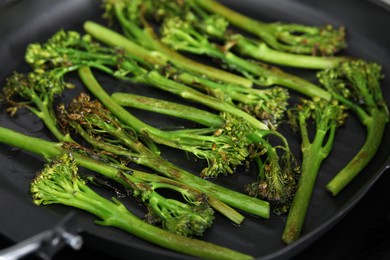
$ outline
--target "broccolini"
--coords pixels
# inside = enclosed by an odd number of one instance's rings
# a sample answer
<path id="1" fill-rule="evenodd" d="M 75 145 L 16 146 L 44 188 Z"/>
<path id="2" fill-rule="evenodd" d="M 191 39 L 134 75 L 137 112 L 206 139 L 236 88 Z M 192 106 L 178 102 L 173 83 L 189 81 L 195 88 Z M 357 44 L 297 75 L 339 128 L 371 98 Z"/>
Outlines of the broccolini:
<path id="1" fill-rule="evenodd" d="M 374 62 L 370 62 L 362 60 L 353 60 L 355 61 L 345 62 L 334 68 L 325 70 L 318 73 L 318 77 L 320 81 L 324 86 L 339 102 L 343 104 L 355 113 L 366 129 L 366 138 L 364 143 L 358 152 L 350 162 L 327 184 L 326 188 L 334 195 L 336 195 L 343 190 L 345 186 L 355 178 L 371 160 L 376 153 L 381 143 L 385 127 L 389 120 L 389 113 L 387 105 L 382 93 L 380 82 L 382 77 L 381 66 Z"/>
<path id="2" fill-rule="evenodd" d="M 100 218 L 100 220 L 95 221 L 98 225 L 115 227 L 155 244 L 173 250 L 186 254 L 208 259 L 252 259 L 252 257 L 214 244 L 194 239 L 188 238 L 166 231 L 144 222 L 128 211 L 126 207 L 116 198 L 109 200 L 99 195 L 88 186 L 78 173 L 78 168 L 71 155 L 64 154 L 52 160 L 50 164 L 46 164 L 43 170 L 37 174 L 31 184 L 30 191 L 33 197 L 34 203 L 39 205 L 60 204 L 71 206 L 84 210 Z"/>

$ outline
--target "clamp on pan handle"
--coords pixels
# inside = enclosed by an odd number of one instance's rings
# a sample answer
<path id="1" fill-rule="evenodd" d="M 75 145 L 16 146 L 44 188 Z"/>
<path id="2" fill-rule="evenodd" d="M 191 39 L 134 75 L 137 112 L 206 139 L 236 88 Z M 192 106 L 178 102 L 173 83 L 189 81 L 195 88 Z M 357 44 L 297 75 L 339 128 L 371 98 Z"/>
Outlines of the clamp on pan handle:
<path id="1" fill-rule="evenodd" d="M 75 229 L 71 222 L 75 213 L 72 212 L 67 215 L 52 229 L 44 231 L 22 241 L 14 245 L 0 251 L 0 260 L 14 260 L 19 259 L 29 254 L 34 253 L 43 259 L 47 260 L 52 258 L 56 253 L 66 245 L 70 247 L 75 250 L 79 250 L 83 244 L 83 240 L 82 238 Z"/>

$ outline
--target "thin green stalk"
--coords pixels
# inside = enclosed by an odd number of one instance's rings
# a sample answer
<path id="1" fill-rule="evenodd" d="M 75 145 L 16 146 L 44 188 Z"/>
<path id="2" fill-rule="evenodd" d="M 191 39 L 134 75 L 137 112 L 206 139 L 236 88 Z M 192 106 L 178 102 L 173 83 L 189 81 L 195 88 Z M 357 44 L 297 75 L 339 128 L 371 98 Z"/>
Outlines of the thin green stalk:
<path id="1" fill-rule="evenodd" d="M 294 114 L 295 111 L 289 114 L 293 127 L 298 124 L 301 135 L 302 167 L 297 189 L 293 199 L 286 223 L 282 238 L 285 243 L 289 244 L 297 240 L 300 236 L 310 202 L 317 177 L 323 160 L 328 157 L 332 149 L 335 137 L 337 127 L 344 124 L 346 116 L 343 105 L 338 104 L 336 100 L 329 102 L 318 99 L 314 99 L 310 101 L 306 100 L 302 100 L 302 104 L 297 105 L 297 115 Z M 313 140 L 310 140 L 308 126 L 313 120 L 315 123 L 315 130 Z"/>
<path id="2" fill-rule="evenodd" d="M 213 113 L 190 106 L 183 105 L 176 103 L 153 98 L 142 96 L 137 95 L 129 93 L 121 93 L 117 92 L 112 94 L 111 96 L 116 102 L 122 106 L 129 107 L 133 107 L 139 109 L 155 112 L 161 114 L 172 116 L 192 121 L 200 124 L 205 126 L 214 127 L 219 127 L 224 123 L 221 117 Z"/>
<path id="3" fill-rule="evenodd" d="M 230 52 L 227 52 L 225 56 L 226 63 L 229 63 L 231 67 L 238 69 L 251 74 L 254 76 L 258 76 L 260 78 L 254 80 L 260 84 L 264 86 L 279 85 L 289 88 L 296 91 L 308 96 L 313 97 L 317 96 L 327 100 L 331 100 L 331 94 L 325 90 L 308 81 L 304 79 L 291 74 L 289 74 L 277 68 L 268 68 L 257 65 L 247 60 L 241 58 Z"/>

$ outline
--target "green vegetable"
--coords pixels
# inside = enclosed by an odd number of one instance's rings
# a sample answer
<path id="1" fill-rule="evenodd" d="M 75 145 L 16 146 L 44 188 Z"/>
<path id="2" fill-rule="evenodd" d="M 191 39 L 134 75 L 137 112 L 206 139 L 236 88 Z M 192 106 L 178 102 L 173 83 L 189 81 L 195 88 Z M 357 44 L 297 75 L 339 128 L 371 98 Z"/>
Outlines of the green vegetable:
<path id="1" fill-rule="evenodd" d="M 227 49 L 222 48 L 216 44 L 210 42 L 208 38 L 199 32 L 188 22 L 176 17 L 165 19 L 162 29 L 162 42 L 174 49 L 200 55 L 206 55 L 219 60 L 230 69 L 238 72 L 248 78 L 253 82 L 261 86 L 267 86 L 280 85 L 299 92 L 308 96 L 318 96 L 325 99 L 330 99 L 330 94 L 312 83 L 294 75 L 286 73 L 280 69 L 270 67 L 267 65 L 253 62 L 240 57 Z"/>
<path id="2" fill-rule="evenodd" d="M 161 67 L 164 65 L 153 62 L 149 62 L 150 59 L 143 59 L 143 56 L 139 56 L 137 52 L 133 50 L 134 43 L 125 38 L 121 35 L 105 27 L 93 22 L 86 22 L 84 26 L 86 31 L 92 35 L 97 39 L 115 47 L 121 47 L 125 49 L 131 57 L 137 61 L 141 65 L 146 62 L 148 67 L 160 72 L 163 75 L 175 80 L 192 86 L 217 97 L 224 100 L 230 100 L 238 107 L 258 117 L 262 120 L 270 120 L 273 124 L 277 124 L 276 121 L 281 119 L 284 110 L 287 104 L 288 95 L 287 91 L 279 87 L 267 90 L 257 90 L 233 84 L 225 84 L 213 81 L 202 76 L 180 70 L 184 67 L 180 66 L 176 68 L 172 66 Z M 129 73 L 130 68 L 123 65 L 123 72 L 116 72 L 116 76 Z M 133 79 L 133 80 L 146 81 L 139 79 Z M 141 48 L 139 45 L 137 48 Z"/>
<path id="3" fill-rule="evenodd" d="M 239 150 L 244 147 L 252 144 L 261 145 L 261 150 L 252 154 L 251 157 L 256 157 L 265 154 L 266 156 L 262 165 L 259 170 L 264 175 L 263 180 L 270 184 L 264 189 L 268 192 L 261 194 L 256 191 L 258 186 L 252 185 L 249 190 L 252 196 L 260 195 L 261 199 L 274 202 L 279 209 L 280 204 L 285 204 L 289 205 L 291 196 L 292 189 L 283 190 L 286 185 L 294 187 L 295 164 L 295 159 L 290 150 L 286 139 L 279 132 L 272 130 L 262 129 L 258 127 L 260 122 L 252 120 L 245 120 L 250 117 L 247 113 L 243 114 L 244 121 L 233 122 L 240 131 L 234 130 L 233 132 L 240 135 L 240 138 L 234 135 L 231 136 L 232 144 L 225 146 L 225 140 L 221 144 L 221 149 L 237 149 L 232 154 L 233 158 L 228 158 L 222 153 L 218 151 L 218 143 L 210 143 L 211 152 L 217 150 L 222 162 L 217 161 L 205 170 L 221 170 L 214 167 L 222 167 L 226 170 L 229 165 L 221 163 L 227 159 L 231 162 L 244 154 Z M 105 92 L 88 67 L 80 68 L 79 74 L 82 80 L 91 93 L 96 97 L 123 122 L 129 126 L 132 126 L 139 134 L 145 134 L 157 142 L 174 147 L 178 143 L 169 144 L 176 138 L 173 136 L 179 132 L 164 132 L 146 125 L 142 122 L 135 118 L 126 110 L 118 104 Z M 189 98 L 194 92 L 194 90 L 176 82 L 171 82 L 152 71 L 149 75 L 149 79 L 153 78 L 153 83 L 158 84 L 168 91 L 176 93 L 184 93 L 184 97 Z M 184 135 L 180 142 L 179 149 L 183 149 L 186 142 L 190 150 L 195 140 L 203 136 Z M 217 108 L 221 105 L 224 109 L 229 108 L 226 104 L 220 104 L 217 99 L 215 102 L 207 101 L 212 97 L 206 96 L 202 96 L 196 97 L 196 93 L 194 100 L 202 100 L 204 104 L 210 104 L 211 107 Z M 282 145 L 274 147 L 264 138 L 270 135 L 276 136 L 282 141 Z M 280 149 L 283 154 L 281 158 L 277 151 Z M 282 206 L 283 212 L 289 207 Z M 231 206 L 236 207 L 224 200 L 220 199 Z M 214 136 L 214 138 L 225 137 L 220 135 Z M 204 139 L 199 145 L 204 144 L 206 140 Z"/>
<path id="4" fill-rule="evenodd" d="M 327 184 L 326 188 L 334 195 L 339 194 L 345 187 L 349 183 L 364 169 L 376 153 L 381 143 L 385 127 L 389 120 L 389 112 L 381 90 L 380 81 L 382 77 L 380 65 L 374 62 L 369 62 L 362 60 L 354 60 L 356 61 L 345 62 L 334 68 L 325 70 L 318 73 L 319 80 L 330 93 L 343 104 L 354 112 L 366 129 L 366 136 L 364 144 L 359 151 L 349 163 Z"/>
<path id="5" fill-rule="evenodd" d="M 212 128 L 216 128 L 222 126 L 224 123 L 224 121 L 219 115 L 203 110 L 190 106 L 183 105 L 175 102 L 171 102 L 145 96 L 136 95 L 131 93 L 121 93 L 117 92 L 112 94 L 111 96 L 114 101 L 122 106 L 127 107 L 134 107 L 134 108 L 146 110 L 166 115 L 180 118 L 192 121 L 205 126 Z"/>
<path id="6" fill-rule="evenodd" d="M 181 82 L 194 88 L 198 89 L 203 92 L 235 105 L 237 107 L 263 122 L 264 122 L 273 126 L 269 128 L 276 128 L 278 124 L 282 121 L 288 104 L 288 100 L 290 96 L 288 90 L 284 88 L 276 86 L 269 88 L 259 89 L 242 87 L 237 85 L 215 82 L 203 77 L 194 77 L 193 75 L 183 72 L 185 73 L 177 73 L 173 74 L 172 78 L 179 82 Z"/>
<path id="7" fill-rule="evenodd" d="M 288 210 L 296 189 L 296 180 L 298 177 L 299 167 L 292 161 L 292 158 L 285 159 L 279 162 L 282 163 L 291 163 L 291 165 L 285 166 L 282 170 L 280 167 L 277 160 L 276 149 L 272 147 L 266 146 L 266 150 L 254 155 L 259 164 L 259 180 L 245 187 L 247 191 L 251 196 L 259 197 L 270 202 L 273 208 L 273 212 L 280 214 L 286 213 Z M 136 96 L 125 93 L 114 93 L 112 97 L 118 104 L 126 106 L 127 105 L 156 112 L 165 111 L 162 113 L 172 116 L 178 116 L 183 117 L 185 116 L 180 114 L 186 111 L 192 111 L 192 107 L 185 106 L 170 102 L 163 102 L 159 100 Z M 208 112 L 197 109 L 195 114 L 198 117 L 186 117 L 186 119 L 202 124 L 200 119 L 204 119 L 202 112 L 207 113 L 204 115 L 208 115 Z M 135 98 L 137 100 L 142 100 L 143 103 L 139 106 L 137 101 L 134 102 Z M 267 157 L 263 158 L 261 153 L 266 153 Z M 187 131 L 185 130 L 176 130 L 179 131 Z M 159 109 L 155 109 L 156 105 Z"/>
<path id="8" fill-rule="evenodd" d="M 147 147 L 144 147 L 142 143 L 137 141 L 132 143 L 133 147 L 139 152 L 141 151 L 141 155 L 129 152 L 122 149 L 116 149 L 115 151 L 121 155 L 127 155 L 127 158 L 131 158 L 135 162 L 152 168 L 167 175 L 170 175 L 184 170 L 171 164 L 160 157 L 152 150 Z M 57 134 L 59 141 L 68 142 L 67 145 L 68 149 L 76 150 L 82 150 L 86 152 L 85 148 L 82 148 L 72 140 L 71 136 L 68 133 L 64 135 L 58 128 L 57 118 L 56 118 L 50 113 L 38 113 L 39 117 L 50 126 L 49 130 L 54 130 L 52 134 Z M 97 141 L 94 145 L 104 150 L 98 154 L 100 155 L 91 155 L 108 164 L 123 170 L 130 170 L 124 163 L 124 162 L 110 157 L 111 154 L 107 155 L 106 153 L 113 153 L 112 145 Z M 210 202 L 215 209 L 227 217 L 236 224 L 240 224 L 244 220 L 243 216 L 228 206 L 214 198 L 210 198 Z M 8 80 L 8 84 L 12 81 L 12 86 L 21 86 L 17 89 L 28 90 L 39 87 L 36 81 L 26 81 L 26 75 L 14 73 Z M 36 95 L 30 96 L 24 95 L 27 101 L 12 102 L 11 105 L 18 106 L 26 106 L 31 100 L 39 105 L 41 100 Z M 77 118 L 77 114 L 65 119 L 63 118 L 64 114 L 60 107 L 59 111 L 63 117 L 59 119 L 62 124 L 63 131 L 66 127 L 63 123 L 69 124 L 73 121 L 70 120 Z M 46 73 L 37 74 L 31 73 L 27 76 L 31 78 L 38 79 L 40 78 L 45 79 Z M 4 88 L 4 93 L 11 94 L 10 90 L 11 84 Z M 49 96 L 50 93 L 40 93 L 40 98 L 45 99 Z M 40 106 L 47 110 L 53 108 L 50 106 Z M 36 111 L 34 107 L 28 106 L 32 111 Z M 90 137 L 84 132 L 83 132 L 85 138 Z M 120 165 L 118 165 L 117 161 L 121 161 Z M 51 86 L 50 83 L 44 86 Z M 20 91 L 21 94 L 25 92 Z"/>
<path id="9" fill-rule="evenodd" d="M 297 105 L 296 109 L 289 110 L 290 118 L 293 126 L 297 128 L 296 130 L 300 131 L 302 140 L 301 149 L 303 157 L 302 161 L 301 174 L 298 185 L 287 219 L 282 237 L 283 241 L 288 244 L 293 242 L 299 238 L 304 222 L 318 173 L 323 160 L 328 157 L 332 150 L 337 127 L 344 124 L 346 116 L 344 112 L 344 106 L 340 105 L 337 100 L 327 101 L 317 98 L 313 98 L 313 100 L 302 100 L 301 104 Z M 313 136 L 309 136 L 310 123 L 314 121 L 315 130 Z"/>
<path id="10" fill-rule="evenodd" d="M 33 73 L 24 74 L 15 72 L 9 77 L 6 79 L 6 83 L 2 90 L 1 98 L 8 104 L 7 112 L 8 111 L 12 117 L 21 108 L 26 108 L 35 114 L 38 118 L 42 120 L 57 140 L 64 141 L 72 141 L 69 135 L 64 135 L 59 131 L 53 105 L 55 97 L 61 95 L 65 88 L 71 85 L 63 80 L 60 70 L 53 70 L 49 72 L 44 72 L 39 74 Z M 70 68 L 66 70 L 72 70 Z"/>
<path id="11" fill-rule="evenodd" d="M 175 58 L 177 54 L 176 50 L 180 50 L 198 54 L 204 54 L 222 61 L 226 66 L 242 74 L 252 82 L 262 86 L 281 85 L 295 90 L 310 96 L 319 96 L 330 100 L 330 96 L 326 91 L 303 79 L 284 72 L 276 68 L 270 69 L 266 66 L 253 63 L 241 58 L 229 51 L 209 42 L 207 37 L 198 32 L 189 22 L 184 21 L 177 17 L 170 17 L 165 20 L 162 31 L 163 37 L 161 41 L 173 49 L 173 51 L 162 45 L 154 33 L 153 29 L 144 16 L 153 5 L 150 2 L 122 0 L 124 1 L 105 1 L 106 16 L 112 20 L 114 16 L 120 24 L 124 33 L 130 40 L 135 41 L 146 48 L 166 54 L 170 60 L 176 67 L 188 69 L 192 72 L 199 73 L 197 63 L 187 67 L 175 62 Z M 99 40 L 114 46 L 121 46 L 131 53 L 135 53 L 129 48 L 125 47 L 127 44 L 124 39 L 117 37 L 113 40 L 114 34 L 89 22 L 84 25 L 85 30 Z M 217 78 L 203 72 L 201 74 L 213 79 Z M 225 82 L 234 83 L 221 78 L 217 79 Z"/>
<path id="12" fill-rule="evenodd" d="M 205 136 L 202 141 L 202 136 L 186 135 L 176 141 L 175 132 L 165 132 L 144 123 L 132 115 L 125 109 L 118 104 L 105 92 L 88 67 L 85 67 L 80 69 L 79 73 L 82 80 L 85 85 L 94 96 L 98 99 L 117 117 L 125 124 L 132 127 L 140 134 L 145 135 L 160 143 L 181 149 L 183 149 L 185 144 L 189 151 L 196 149 L 192 144 L 196 143 L 196 138 L 200 138 L 198 142 L 200 145 L 204 144 L 207 139 L 214 138 L 219 138 L 219 136 Z M 222 189 L 222 187 L 213 187 L 212 183 L 206 181 L 204 182 L 197 179 L 191 173 L 187 177 L 193 177 L 188 180 L 190 185 L 204 191 L 208 189 L 213 195 L 230 206 L 261 216 L 269 218 L 268 203 L 256 200 L 250 205 L 239 200 L 238 197 L 234 198 L 239 194 L 233 195 L 229 189 Z M 239 149 L 244 144 L 237 142 L 238 143 L 232 143 L 239 146 L 236 148 L 227 146 L 226 149 Z M 252 138 L 257 138 L 263 140 L 261 134 L 251 134 Z M 203 150 L 206 152 L 208 151 L 213 152 L 214 147 L 213 143 L 209 143 L 211 150 Z M 225 159 L 232 160 L 238 156 L 243 156 L 235 152 L 234 157 Z M 229 167 L 226 165 L 222 165 L 217 162 L 214 167 Z M 222 156 L 221 159 L 224 160 L 223 152 L 217 156 Z M 222 147 L 220 148 L 224 149 L 224 143 L 221 143 Z M 178 176 L 172 176 L 172 178 L 178 178 Z M 210 170 L 214 169 L 212 164 Z M 265 134 L 269 130 L 264 130 Z M 180 140 L 180 145 L 176 142 Z M 239 132 L 245 136 L 245 132 L 243 133 Z M 245 201 L 249 201 L 248 197 Z M 217 194 L 213 192 L 218 191 Z"/>
<path id="13" fill-rule="evenodd" d="M 137 0 L 105 0 L 102 6 L 105 10 L 104 16 L 112 23 L 117 19 L 122 27 L 124 35 L 116 34 L 111 31 L 106 31 L 104 27 L 100 28 L 92 22 L 86 22 L 84 28 L 87 32 L 100 41 L 110 45 L 124 48 L 128 52 L 138 56 L 138 47 L 142 46 L 147 49 L 152 56 L 158 56 L 160 60 L 156 64 L 163 65 L 171 64 L 185 71 L 199 75 L 203 75 L 211 79 L 249 87 L 252 86 L 252 82 L 240 76 L 216 68 L 183 56 L 167 47 L 159 41 L 157 36 L 154 31 L 153 26 L 146 21 L 138 18 L 143 16 L 149 2 Z M 134 49 L 134 42 L 137 46 Z"/>
<path id="14" fill-rule="evenodd" d="M 165 78 L 156 69 L 148 72 L 149 64 L 139 65 L 136 61 L 142 57 L 131 58 L 121 50 L 103 47 L 92 41 L 89 36 L 81 36 L 75 32 L 58 31 L 46 44 L 35 44 L 27 49 L 26 59 L 35 71 L 49 70 L 55 68 L 81 67 L 85 65 L 100 70 L 120 79 L 124 79 L 153 85 L 172 88 L 174 83 L 181 88 L 186 86 Z M 142 137 L 148 138 L 160 143 L 191 152 L 200 157 L 210 159 L 210 171 L 228 170 L 236 164 L 245 159 L 246 149 L 244 144 L 231 140 L 232 147 L 223 145 L 232 138 L 228 136 L 203 136 L 173 135 L 148 125 L 132 115 L 114 102 L 95 80 L 90 75 L 82 78 L 84 82 L 91 92 L 113 113 L 121 120 L 131 127 Z M 234 207 L 239 207 L 245 211 L 249 210 L 251 213 L 265 217 L 269 216 L 267 203 L 256 200 L 249 202 L 249 198 L 244 198 L 249 204 L 239 202 L 236 195 L 229 193 L 229 189 L 224 189 L 212 196 L 221 196 L 230 201 L 228 204 Z M 267 128 L 266 125 L 251 117 L 246 113 L 222 101 L 203 94 L 199 94 L 194 90 L 188 87 L 191 93 L 195 93 L 195 98 L 218 109 L 244 116 L 251 120 L 251 123 L 260 128 Z M 201 182 L 198 186 L 215 192 L 214 188 L 208 186 L 208 182 Z M 225 156 L 217 150 L 212 150 L 215 144 L 220 146 L 221 151 L 231 154 L 233 156 Z M 81 68 L 81 75 L 90 74 L 87 68 Z M 170 178 L 182 179 L 171 173 Z M 187 173 L 191 178 L 192 182 L 196 183 L 192 174 Z M 237 149 L 241 153 L 236 153 Z M 225 163 L 227 158 L 229 162 Z M 254 203 L 261 205 L 252 205 Z M 216 190 L 220 189 L 219 185 Z M 181 140 L 178 144 L 177 140 Z"/>
<path id="15" fill-rule="evenodd" d="M 194 239 L 188 238 L 168 232 L 144 222 L 128 211 L 124 205 L 117 199 L 108 200 L 99 195 L 86 185 L 85 181 L 79 176 L 77 166 L 71 155 L 65 154 L 45 165 L 43 170 L 37 174 L 31 184 L 30 191 L 36 204 L 40 205 L 55 204 L 62 204 L 78 208 L 86 211 L 100 218 L 96 223 L 100 225 L 107 226 L 116 227 L 145 240 L 163 247 L 186 254 L 208 259 L 252 259 L 252 257 L 214 244 Z"/>
<path id="16" fill-rule="evenodd" d="M 270 23 L 261 22 L 239 13 L 221 4 L 215 0 L 194 0 L 192 1 L 211 13 L 221 15 L 233 25 L 245 31 L 258 37 L 273 49 L 294 53 L 321 55 L 331 55 L 346 47 L 345 30 L 343 27 L 336 29 L 329 25 L 322 27 L 308 26 L 297 24 L 282 23 L 278 22 Z"/>
<path id="17" fill-rule="evenodd" d="M 216 176 L 221 173 L 232 173 L 237 166 L 249 159 L 257 157 L 257 154 L 267 154 L 260 172 L 271 172 L 265 175 L 267 180 L 284 178 L 291 180 L 293 156 L 284 137 L 274 130 L 269 130 L 268 126 L 228 102 L 215 98 L 161 75 L 157 69 L 153 69 L 153 64 L 142 62 L 142 66 L 136 62 L 140 57 L 132 58 L 119 50 L 105 48 L 93 42 L 87 36 L 81 37 L 77 34 L 72 32 L 68 33 L 62 31 L 55 35 L 45 44 L 38 48 L 34 46 L 34 51 L 29 54 L 31 64 L 36 71 L 54 67 L 78 67 L 85 65 L 101 70 L 120 79 L 124 79 L 147 84 L 200 103 L 222 112 L 232 114 L 228 117 L 235 120 L 229 122 L 229 129 L 224 131 L 223 135 L 210 135 L 179 132 L 165 132 L 145 124 L 115 103 L 93 77 L 90 71 L 86 67 L 80 70 L 81 78 L 92 93 L 111 111 L 123 122 L 134 129 L 141 136 L 146 136 L 156 142 L 193 153 L 197 157 L 206 159 L 210 165 L 202 171 L 202 176 Z M 282 141 L 282 146 L 274 147 L 264 138 L 272 134 Z M 276 201 L 285 201 L 284 196 L 277 196 Z M 260 145 L 260 152 L 256 152 L 253 148 Z M 276 151 L 280 149 L 284 155 L 280 157 Z M 285 182 L 282 181 L 277 189 L 283 188 Z M 270 184 L 267 189 L 274 189 L 275 185 Z M 45 49 L 50 49 L 50 55 L 46 55 Z M 268 217 L 268 213 L 261 212 L 260 215 Z M 251 191 L 255 196 L 260 193 Z"/>
<path id="18" fill-rule="evenodd" d="M 130 163 L 134 163 L 145 166 L 171 178 L 177 179 L 184 183 L 191 183 L 191 175 L 180 168 L 167 161 L 144 145 L 138 138 L 134 130 L 125 126 L 97 100 L 90 101 L 90 97 L 83 93 L 71 101 L 67 108 L 63 105 L 59 106 L 60 119 L 63 128 L 67 129 L 69 132 L 74 131 L 99 152 L 108 153 L 123 164 L 127 165 Z M 213 207 L 238 225 L 243 221 L 244 217 L 240 214 L 223 205 L 217 203 L 217 199 L 211 198 L 210 202 Z M 191 198 L 190 194 L 185 195 L 185 191 L 181 191 L 184 197 Z M 156 211 L 160 207 L 154 207 Z M 210 190 L 214 186 L 211 185 Z"/>
<path id="19" fill-rule="evenodd" d="M 174 1 L 150 1 L 142 1 L 143 6 L 148 5 L 145 16 L 149 17 L 159 23 L 165 19 L 175 17 L 179 17 L 188 22 L 201 33 L 207 35 L 210 41 L 218 42 L 223 50 L 230 50 L 238 53 L 243 56 L 248 57 L 269 63 L 300 68 L 315 69 L 323 69 L 335 66 L 341 62 L 350 59 L 346 57 L 312 56 L 312 55 L 292 53 L 284 50 L 273 49 L 264 41 L 260 39 L 253 39 L 243 34 L 239 33 L 233 28 L 229 24 L 228 20 L 219 13 L 210 12 L 196 1 L 182 1 L 178 0 Z M 345 44 L 344 32 L 341 28 L 334 37 L 338 37 L 342 40 L 341 44 Z M 330 34 L 320 32 L 317 39 L 326 41 Z M 324 45 L 314 44 L 313 51 L 318 52 L 318 48 L 324 48 Z M 320 28 L 321 32 L 333 30 L 329 27 Z M 278 27 L 286 27 L 287 31 L 287 25 L 278 23 Z M 312 31 L 316 29 L 312 28 Z"/>

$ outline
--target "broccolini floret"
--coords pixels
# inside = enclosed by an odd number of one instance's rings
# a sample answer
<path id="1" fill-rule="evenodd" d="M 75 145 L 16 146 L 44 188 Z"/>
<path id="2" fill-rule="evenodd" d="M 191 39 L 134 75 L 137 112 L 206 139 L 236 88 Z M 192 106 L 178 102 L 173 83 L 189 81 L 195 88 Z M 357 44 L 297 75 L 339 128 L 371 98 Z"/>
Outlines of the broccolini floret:
<path id="1" fill-rule="evenodd" d="M 381 143 L 385 127 L 389 120 L 389 111 L 385 100 L 382 93 L 380 82 L 383 76 L 381 70 L 381 66 L 374 62 L 370 62 L 362 60 L 353 60 L 355 61 L 345 62 L 334 68 L 325 70 L 318 73 L 319 80 L 330 93 L 338 100 L 356 114 L 360 121 L 366 127 L 366 138 L 363 145 L 354 157 L 326 186 L 329 191 L 335 196 L 364 169 L 376 153 Z"/>

